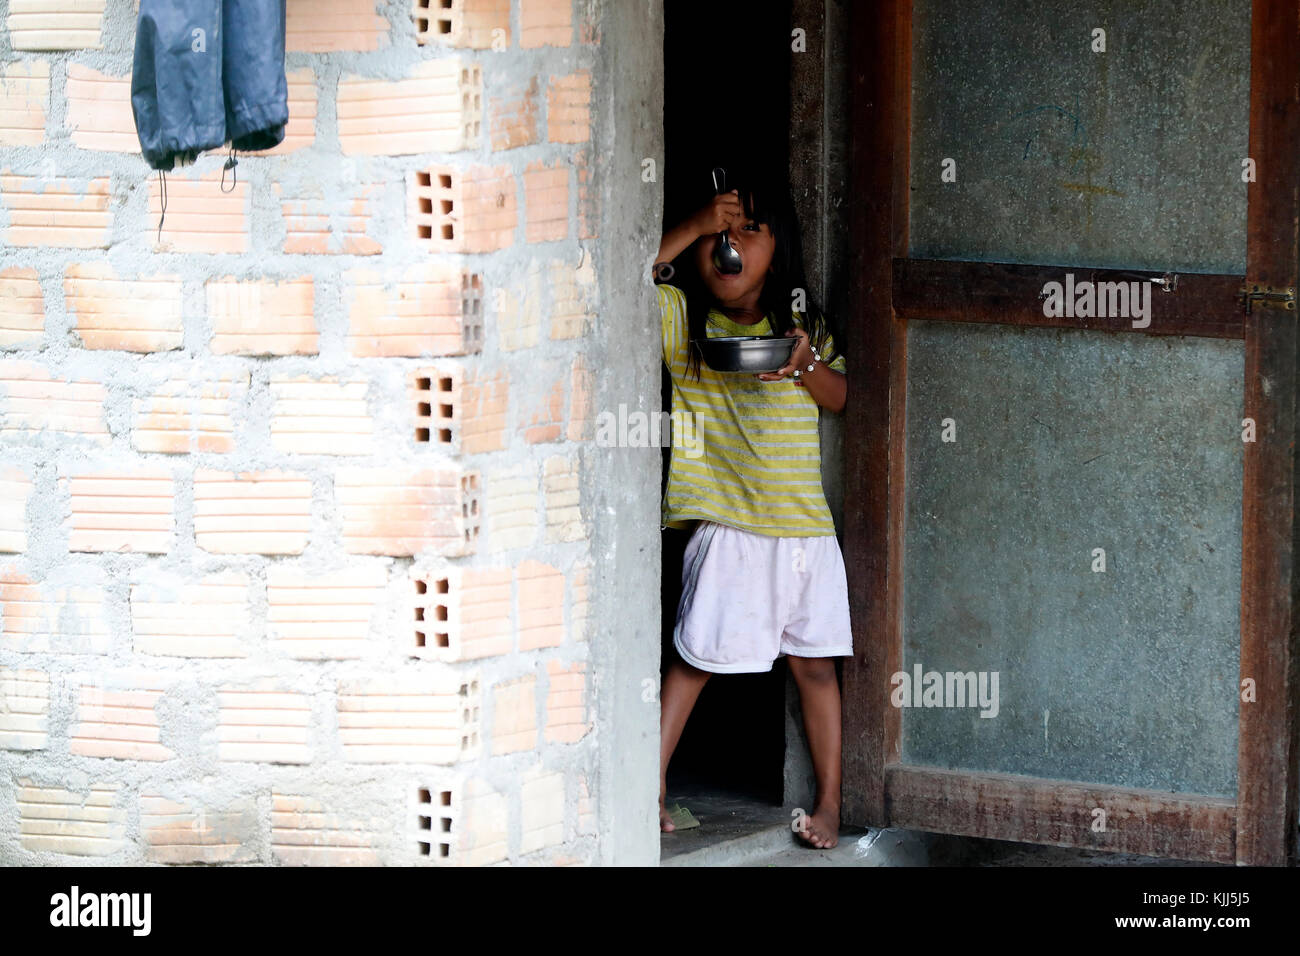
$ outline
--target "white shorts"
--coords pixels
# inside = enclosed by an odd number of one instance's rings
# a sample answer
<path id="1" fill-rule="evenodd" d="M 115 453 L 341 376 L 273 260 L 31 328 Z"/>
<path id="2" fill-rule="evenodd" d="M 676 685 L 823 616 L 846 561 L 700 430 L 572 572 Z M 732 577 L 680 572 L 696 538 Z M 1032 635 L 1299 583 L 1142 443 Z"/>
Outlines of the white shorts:
<path id="1" fill-rule="evenodd" d="M 782 537 L 757 534 L 702 519 L 687 543 L 684 556 L 682 592 L 674 632 L 674 646 L 685 661 L 699 669 L 715 673 L 770 672 L 779 656 L 816 657 L 849 656 L 853 654 L 845 566 L 836 536 Z"/>

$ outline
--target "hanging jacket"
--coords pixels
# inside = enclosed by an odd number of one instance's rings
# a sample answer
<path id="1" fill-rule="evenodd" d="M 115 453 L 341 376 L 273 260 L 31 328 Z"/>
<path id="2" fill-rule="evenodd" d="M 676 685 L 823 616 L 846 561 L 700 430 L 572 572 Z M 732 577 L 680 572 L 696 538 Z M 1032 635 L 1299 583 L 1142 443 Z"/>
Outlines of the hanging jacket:
<path id="1" fill-rule="evenodd" d="M 132 82 L 132 105 L 142 153 L 152 169 L 169 170 L 192 163 L 199 153 L 230 143 L 234 150 L 266 150 L 282 142 L 288 117 L 287 85 L 284 70 L 286 0 L 141 0 L 137 26 Z"/>

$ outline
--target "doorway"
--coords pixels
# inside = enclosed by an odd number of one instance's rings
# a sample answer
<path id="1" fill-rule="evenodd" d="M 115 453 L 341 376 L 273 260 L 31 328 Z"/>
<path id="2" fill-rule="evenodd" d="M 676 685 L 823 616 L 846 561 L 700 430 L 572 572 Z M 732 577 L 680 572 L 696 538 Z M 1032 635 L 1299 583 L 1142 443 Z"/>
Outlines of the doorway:
<path id="1" fill-rule="evenodd" d="M 758 161 L 785 172 L 788 166 L 790 0 L 753 0 L 743 3 L 699 3 L 665 0 L 664 229 L 670 228 L 713 196 L 711 169 Z M 786 662 L 780 658 L 769 673 L 721 675 L 708 681 L 685 728 L 668 772 L 668 797 L 692 808 L 729 804 L 782 806 L 784 785 Z M 662 530 L 662 669 L 678 658 L 672 638 L 681 591 L 682 561 L 689 531 Z M 664 411 L 671 410 L 671 381 L 666 369 L 662 372 Z M 671 450 L 664 449 L 661 491 L 666 484 Z"/>

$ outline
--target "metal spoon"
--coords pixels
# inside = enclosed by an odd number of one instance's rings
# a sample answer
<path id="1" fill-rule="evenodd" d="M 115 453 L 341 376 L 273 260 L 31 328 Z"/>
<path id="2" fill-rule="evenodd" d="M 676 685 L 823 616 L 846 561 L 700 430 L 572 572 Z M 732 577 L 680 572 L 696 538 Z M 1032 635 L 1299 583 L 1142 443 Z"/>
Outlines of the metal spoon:
<path id="1" fill-rule="evenodd" d="M 739 274 L 743 268 L 741 256 L 730 244 L 727 232 L 718 233 L 718 239 L 713 252 L 712 260 L 715 267 L 720 273 L 727 275 Z M 725 172 L 723 168 L 718 167 L 713 169 L 712 173 L 716 194 L 720 195 L 726 191 Z"/>

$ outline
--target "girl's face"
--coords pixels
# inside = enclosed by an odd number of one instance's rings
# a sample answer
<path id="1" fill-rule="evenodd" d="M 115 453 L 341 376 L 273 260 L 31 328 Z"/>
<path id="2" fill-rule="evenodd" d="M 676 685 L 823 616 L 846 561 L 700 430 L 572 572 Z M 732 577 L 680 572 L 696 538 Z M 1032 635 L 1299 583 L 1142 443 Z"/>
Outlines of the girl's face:
<path id="1" fill-rule="evenodd" d="M 721 274 L 714 266 L 712 258 L 717 240 L 716 234 L 701 236 L 695 243 L 695 262 L 699 274 L 710 291 L 718 301 L 727 306 L 753 306 L 769 273 L 775 246 L 774 237 L 768 225 L 746 218 L 734 223 L 728 232 L 729 242 L 741 257 L 742 271 L 733 275 Z"/>

